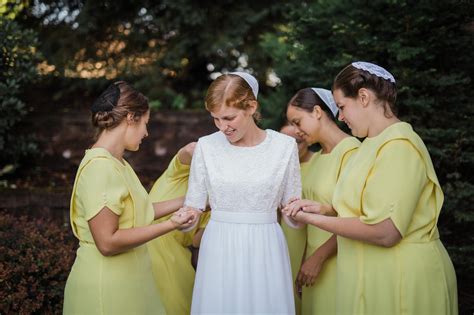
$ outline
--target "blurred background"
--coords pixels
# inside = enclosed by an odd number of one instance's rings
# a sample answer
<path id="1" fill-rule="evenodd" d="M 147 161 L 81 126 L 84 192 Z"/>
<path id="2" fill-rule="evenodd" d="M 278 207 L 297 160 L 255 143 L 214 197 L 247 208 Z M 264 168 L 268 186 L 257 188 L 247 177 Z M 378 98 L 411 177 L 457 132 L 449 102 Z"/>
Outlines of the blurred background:
<path id="1" fill-rule="evenodd" d="M 74 258 L 76 244 L 68 224 L 69 199 L 76 169 L 86 149 L 93 143 L 93 131 L 90 126 L 89 106 L 107 85 L 114 80 L 126 80 L 149 98 L 152 110 L 149 138 L 145 140 L 139 152 L 126 156 L 148 190 L 181 146 L 216 130 L 204 109 L 203 99 L 208 85 L 220 74 L 236 70 L 252 73 L 260 82 L 259 100 L 265 128 L 279 128 L 286 103 L 297 90 L 306 87 L 331 88 L 332 79 L 348 63 L 358 60 L 374 62 L 388 69 L 397 79 L 400 118 L 411 123 L 427 145 L 445 194 L 445 203 L 439 222 L 441 237 L 450 254 L 457 272 L 461 314 L 472 314 L 474 310 L 474 137 L 471 128 L 474 123 L 473 81 L 474 65 L 474 0 L 416 1 L 398 0 L 376 1 L 284 1 L 248 0 L 196 1 L 189 0 L 141 1 L 28 1 L 0 0 L 0 313 L 61 313 L 64 283 Z"/>

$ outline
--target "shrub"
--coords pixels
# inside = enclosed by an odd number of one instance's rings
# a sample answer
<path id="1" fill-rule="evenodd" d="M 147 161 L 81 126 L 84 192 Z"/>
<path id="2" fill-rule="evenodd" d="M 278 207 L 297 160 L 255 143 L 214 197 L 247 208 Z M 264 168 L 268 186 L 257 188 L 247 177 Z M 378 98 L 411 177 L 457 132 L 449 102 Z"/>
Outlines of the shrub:
<path id="1" fill-rule="evenodd" d="M 41 219 L 24 216 L 19 217 L 0 211 L 0 314 L 28 314 L 35 313 L 60 314 L 62 310 L 64 286 L 75 256 L 75 248 L 77 243 L 70 232 L 69 225 L 65 226 L 51 220 Z"/>
<path id="2" fill-rule="evenodd" d="M 38 44 L 36 34 L 31 30 L 25 30 L 16 22 L 0 15 L 0 45 L 2 48 L 0 51 L 0 166 L 6 164 L 14 165 L 18 164 L 21 159 L 36 151 L 36 145 L 29 137 L 17 134 L 16 127 L 21 125 L 21 123 L 28 112 L 28 108 L 20 97 L 24 90 L 26 85 L 32 83 L 37 74 L 36 65 L 38 61 L 39 55 L 36 48 Z"/>

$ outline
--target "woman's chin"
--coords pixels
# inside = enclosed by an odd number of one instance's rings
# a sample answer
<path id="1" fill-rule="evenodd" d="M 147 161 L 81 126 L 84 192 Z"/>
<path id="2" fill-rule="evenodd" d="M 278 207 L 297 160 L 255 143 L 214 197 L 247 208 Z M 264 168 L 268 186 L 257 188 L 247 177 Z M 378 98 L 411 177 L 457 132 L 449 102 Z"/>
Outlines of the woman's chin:
<path id="1" fill-rule="evenodd" d="M 140 146 L 139 144 L 137 145 L 132 147 L 132 146 L 126 148 L 127 151 L 130 151 L 135 152 L 139 150 Z"/>

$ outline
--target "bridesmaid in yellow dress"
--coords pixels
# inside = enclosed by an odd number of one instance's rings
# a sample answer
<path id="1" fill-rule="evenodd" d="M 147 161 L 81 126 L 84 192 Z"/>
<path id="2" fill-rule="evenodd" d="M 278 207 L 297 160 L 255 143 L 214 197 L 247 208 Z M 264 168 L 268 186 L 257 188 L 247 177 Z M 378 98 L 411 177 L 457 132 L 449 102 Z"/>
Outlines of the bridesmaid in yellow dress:
<path id="1" fill-rule="evenodd" d="M 306 246 L 306 228 L 296 229 L 291 227 L 282 219 L 280 223 L 288 245 L 295 295 L 295 310 L 297 315 L 301 314 L 301 299 L 299 289 L 295 284 L 302 261 Z M 296 129 L 285 118 L 285 123 L 280 130 L 280 132 L 296 139 L 300 165 L 301 179 L 304 193 L 305 185 L 308 181 L 307 176 L 311 159 L 314 153 L 308 148 L 308 143 L 301 137 L 296 134 Z"/>
<path id="2" fill-rule="evenodd" d="M 365 139 L 340 176 L 331 203 L 341 218 L 328 217 L 310 213 L 322 205 L 295 202 L 283 211 L 295 215 L 296 219 L 329 231 L 338 235 L 337 290 L 337 313 L 342 314 L 458 314 L 456 278 L 454 269 L 448 254 L 439 238 L 437 222 L 443 202 L 443 194 L 428 151 L 421 138 L 415 133 L 410 125 L 398 119 L 395 106 L 396 88 L 394 76 L 381 67 L 368 62 L 354 62 L 342 70 L 335 79 L 333 86 L 334 97 L 340 110 L 339 118 L 351 128 L 353 135 Z"/>
<path id="3" fill-rule="evenodd" d="M 302 178 L 303 198 L 329 205 L 332 199 L 337 180 L 342 170 L 351 156 L 360 145 L 360 141 L 342 131 L 336 124 L 336 118 L 338 110 L 330 91 L 322 88 L 305 88 L 297 92 L 288 103 L 287 110 L 287 118 L 296 129 L 297 134 L 311 145 L 318 143 L 322 148 L 315 153 L 305 167 L 306 173 Z M 307 228 L 306 245 L 306 253 L 304 261 L 300 266 L 297 278 L 298 285 L 302 287 L 302 314 L 336 314 L 336 238 L 330 233 L 309 224 Z M 330 206 L 319 213 L 329 215 L 336 215 Z"/>
<path id="4" fill-rule="evenodd" d="M 164 305 L 165 309 L 168 314 L 189 314 L 191 305 L 192 293 L 194 283 L 195 271 L 191 263 L 191 251 L 187 248 L 192 245 L 199 248 L 199 241 L 197 239 L 204 228 L 209 218 L 209 211 L 206 211 L 200 216 L 198 228 L 186 233 L 176 230 L 153 240 L 147 243 L 148 249 L 150 253 L 155 282 Z M 183 202 L 187 189 L 191 160 L 196 142 L 193 142 L 181 148 L 172 160 L 166 170 L 154 184 L 149 194 L 150 202 L 162 202 L 177 198 L 180 198 Z M 162 217 L 154 222 L 163 222 L 169 219 L 170 214 L 162 213 Z"/>
<path id="5" fill-rule="evenodd" d="M 146 192 L 132 168 L 123 158 L 124 150 L 137 151 L 142 140 L 148 135 L 146 126 L 149 119 L 149 108 L 147 99 L 125 82 L 119 81 L 109 86 L 94 103 L 91 108 L 93 125 L 98 128 L 99 133 L 98 138 L 91 149 L 87 150 L 77 172 L 71 199 L 70 216 L 73 233 L 80 240 L 77 255 L 66 283 L 63 314 L 166 314 L 152 276 L 151 262 L 145 243 L 150 240 L 176 229 L 188 227 L 194 219 L 193 213 L 181 212 L 173 214 L 171 218 L 159 224 L 151 224 L 157 214 L 179 208 L 182 201 L 177 200 L 151 205 Z"/>

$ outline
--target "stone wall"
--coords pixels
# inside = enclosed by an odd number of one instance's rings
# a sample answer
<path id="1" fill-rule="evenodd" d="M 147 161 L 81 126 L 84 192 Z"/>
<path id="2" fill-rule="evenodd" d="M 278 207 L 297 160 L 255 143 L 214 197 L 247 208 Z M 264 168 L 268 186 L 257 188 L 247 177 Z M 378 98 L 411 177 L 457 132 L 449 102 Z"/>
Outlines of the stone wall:
<path id="1" fill-rule="evenodd" d="M 24 129 L 34 135 L 40 148 L 40 155 L 32 162 L 31 169 L 38 169 L 48 170 L 47 174 L 61 174 L 65 179 L 61 184 L 49 185 L 48 179 L 44 178 L 36 187 L 9 189 L 0 189 L 0 208 L 19 213 L 32 213 L 59 218 L 66 221 L 68 216 L 69 200 L 75 173 L 86 149 L 94 143 L 94 131 L 90 122 L 90 114 L 86 111 L 70 111 L 64 112 L 35 113 L 24 123 Z M 152 113 L 148 126 L 149 136 L 145 138 L 137 152 L 126 152 L 125 157 L 135 170 L 147 190 L 166 168 L 172 158 L 183 145 L 196 140 L 204 135 L 217 131 L 208 112 L 184 111 L 180 112 L 160 111 Z"/>
<path id="2" fill-rule="evenodd" d="M 199 137 L 213 132 L 217 130 L 207 112 L 195 112 L 191 111 L 175 112 L 160 112 L 152 113 L 148 126 L 149 136 L 145 138 L 137 152 L 126 152 L 125 157 L 139 175 L 145 177 L 151 176 L 156 178 L 164 170 L 171 159 L 182 146 L 192 141 L 196 141 Z M 57 114 L 51 113 L 43 113 L 31 118 L 27 123 L 27 129 L 34 133 L 40 146 L 42 155 L 41 160 L 41 167 L 48 167 L 58 171 L 75 172 L 84 154 L 85 150 L 94 143 L 94 132 L 90 122 L 90 113 L 77 111 Z"/>

